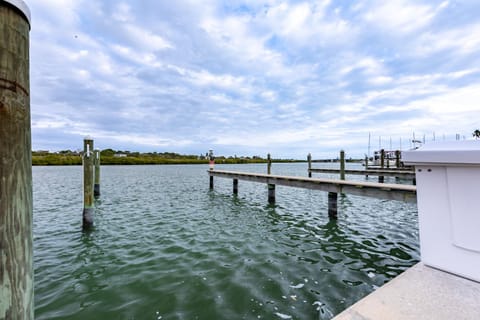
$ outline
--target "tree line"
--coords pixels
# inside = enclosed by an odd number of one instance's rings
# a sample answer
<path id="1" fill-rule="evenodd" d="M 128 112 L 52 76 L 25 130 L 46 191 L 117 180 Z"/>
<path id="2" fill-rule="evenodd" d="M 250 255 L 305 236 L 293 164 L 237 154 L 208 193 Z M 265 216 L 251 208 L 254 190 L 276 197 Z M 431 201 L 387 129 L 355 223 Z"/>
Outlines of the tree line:
<path id="1" fill-rule="evenodd" d="M 105 149 L 100 152 L 101 165 L 136 165 L 159 164 L 208 164 L 208 158 L 204 155 L 184 155 L 172 152 L 152 152 L 144 153 L 109 149 Z M 54 153 L 47 151 L 32 151 L 32 165 L 82 165 L 82 151 L 63 150 Z M 249 157 L 215 156 L 215 163 L 233 164 L 250 163 L 264 163 L 268 160 L 258 156 Z M 296 162 L 300 160 L 282 159 L 273 159 L 274 162 Z"/>

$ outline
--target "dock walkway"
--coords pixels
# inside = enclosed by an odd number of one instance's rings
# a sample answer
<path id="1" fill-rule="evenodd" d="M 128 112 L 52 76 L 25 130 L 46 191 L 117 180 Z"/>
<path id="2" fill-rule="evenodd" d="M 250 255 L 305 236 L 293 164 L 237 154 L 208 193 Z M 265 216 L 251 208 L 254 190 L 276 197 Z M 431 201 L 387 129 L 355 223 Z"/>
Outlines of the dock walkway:
<path id="1" fill-rule="evenodd" d="M 402 201 L 416 203 L 416 187 L 409 185 L 393 184 L 366 182 L 350 181 L 331 179 L 326 179 L 312 178 L 293 176 L 284 176 L 267 174 L 238 172 L 218 170 L 207 170 L 210 177 L 210 187 L 213 188 L 213 176 L 233 179 L 234 194 L 238 192 L 238 180 L 242 180 L 260 183 L 264 183 L 269 185 L 269 194 L 275 185 L 279 185 L 325 191 L 331 194 L 343 193 L 384 199 Z"/>
<path id="2" fill-rule="evenodd" d="M 401 178 L 408 179 L 414 179 L 416 174 L 412 171 L 400 170 L 394 170 L 372 169 L 366 170 L 344 170 L 344 173 L 348 175 L 362 175 L 369 176 L 367 175 L 378 176 L 388 176 Z M 340 174 L 342 170 L 336 169 L 330 169 L 312 168 L 308 170 L 313 173 L 321 173 L 336 174 Z"/>
<path id="3" fill-rule="evenodd" d="M 347 309 L 335 317 L 334 320 L 413 320 L 424 319 L 447 320 L 453 319 L 476 320 L 480 319 L 480 283 L 456 276 L 427 266 L 420 262 Z"/>

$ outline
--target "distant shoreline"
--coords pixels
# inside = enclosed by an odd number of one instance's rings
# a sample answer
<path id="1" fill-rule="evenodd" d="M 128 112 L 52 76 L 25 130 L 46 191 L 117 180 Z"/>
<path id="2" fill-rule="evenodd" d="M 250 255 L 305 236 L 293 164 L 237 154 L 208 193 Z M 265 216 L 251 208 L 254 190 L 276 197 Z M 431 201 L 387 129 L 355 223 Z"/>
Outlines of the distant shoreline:
<path id="1" fill-rule="evenodd" d="M 168 152 L 158 153 L 144 153 L 125 151 L 116 151 L 111 149 L 107 149 L 100 152 L 101 165 L 164 165 L 187 164 L 192 165 L 196 164 L 203 165 L 210 163 L 207 157 L 202 155 L 198 156 L 194 155 L 182 155 L 175 153 Z M 32 151 L 32 166 L 50 166 L 59 165 L 63 166 L 76 165 L 82 165 L 82 153 L 68 150 L 53 153 L 46 151 Z M 218 156 L 214 158 L 216 164 L 240 164 L 263 163 L 267 163 L 267 159 L 258 156 L 248 157 L 232 157 Z M 272 163 L 303 163 L 307 162 L 306 160 L 292 159 L 271 159 Z M 324 163 L 337 162 L 339 159 L 322 159 L 318 160 L 312 160 L 312 163 Z M 346 159 L 346 162 L 359 162 L 364 161 L 357 159 Z"/>

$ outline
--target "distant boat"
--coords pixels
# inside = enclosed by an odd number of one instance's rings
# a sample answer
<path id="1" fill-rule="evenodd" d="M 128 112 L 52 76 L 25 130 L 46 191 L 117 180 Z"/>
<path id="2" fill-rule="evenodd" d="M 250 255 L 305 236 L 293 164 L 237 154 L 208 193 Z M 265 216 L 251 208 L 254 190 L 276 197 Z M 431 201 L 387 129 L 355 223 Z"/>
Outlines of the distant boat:
<path id="1" fill-rule="evenodd" d="M 384 165 L 385 167 L 390 166 L 395 166 L 396 164 L 396 150 L 384 150 L 384 155 L 385 153 L 384 160 Z M 369 161 L 369 165 L 376 166 L 381 166 L 381 150 L 377 150 L 379 151 L 374 151 L 374 154 L 371 161 Z"/>

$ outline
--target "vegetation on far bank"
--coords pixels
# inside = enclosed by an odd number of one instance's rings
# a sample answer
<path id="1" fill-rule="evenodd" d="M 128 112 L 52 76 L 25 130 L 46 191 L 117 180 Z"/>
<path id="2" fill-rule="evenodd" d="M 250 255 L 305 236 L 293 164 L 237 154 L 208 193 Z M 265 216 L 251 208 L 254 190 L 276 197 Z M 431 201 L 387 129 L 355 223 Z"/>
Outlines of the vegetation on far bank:
<path id="1" fill-rule="evenodd" d="M 145 153 L 125 151 L 118 151 L 111 149 L 105 149 L 100 152 L 101 165 L 126 165 L 161 164 L 208 164 L 209 161 L 205 155 L 182 155 L 175 153 L 167 152 L 159 153 L 155 152 Z M 67 150 L 63 150 L 55 153 L 44 151 L 32 151 L 32 165 L 82 165 L 82 152 Z M 267 159 L 257 156 L 249 157 L 215 156 L 215 163 L 220 164 L 262 163 L 266 163 Z M 305 162 L 304 160 L 282 159 L 272 159 L 273 162 Z"/>

